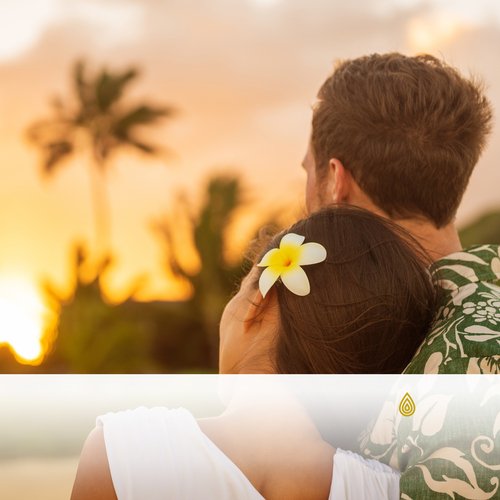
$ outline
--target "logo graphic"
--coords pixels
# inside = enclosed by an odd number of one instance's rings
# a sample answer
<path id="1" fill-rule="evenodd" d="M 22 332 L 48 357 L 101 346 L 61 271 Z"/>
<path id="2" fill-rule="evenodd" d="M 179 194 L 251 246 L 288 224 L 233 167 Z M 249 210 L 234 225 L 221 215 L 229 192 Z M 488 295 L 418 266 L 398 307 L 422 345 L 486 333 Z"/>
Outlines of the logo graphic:
<path id="1" fill-rule="evenodd" d="M 416 407 L 415 403 L 409 393 L 407 392 L 403 397 L 399 405 L 399 411 L 403 416 L 407 417 L 412 415 L 415 413 Z"/>

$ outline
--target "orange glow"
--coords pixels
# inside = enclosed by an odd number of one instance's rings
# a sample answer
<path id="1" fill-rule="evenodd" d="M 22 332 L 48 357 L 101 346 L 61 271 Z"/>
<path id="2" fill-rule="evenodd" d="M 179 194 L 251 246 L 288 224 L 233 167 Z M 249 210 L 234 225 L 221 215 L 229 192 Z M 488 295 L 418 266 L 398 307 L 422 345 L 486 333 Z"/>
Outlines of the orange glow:
<path id="1" fill-rule="evenodd" d="M 0 344 L 5 343 L 11 347 L 18 361 L 25 364 L 39 364 L 42 360 L 44 353 L 42 345 L 42 338 L 46 323 L 48 312 L 35 287 L 28 281 L 19 277 L 0 277 Z"/>
<path id="2" fill-rule="evenodd" d="M 300 166 L 310 134 L 311 106 L 320 85 L 330 71 L 331 61 L 368 53 L 406 49 L 436 52 L 454 65 L 484 76 L 491 88 L 492 104 L 499 109 L 499 72 L 494 49 L 496 8 L 480 6 L 481 2 L 383 2 L 389 7 L 384 22 L 372 7 L 322 1 L 316 9 L 307 9 L 307 2 L 286 2 L 282 0 L 252 0 L 221 3 L 201 2 L 193 8 L 188 2 L 53 0 L 3 2 L 0 20 L 0 110 L 0 344 L 9 345 L 20 363 L 37 364 L 44 360 L 48 332 L 57 318 L 46 306 L 38 286 L 43 279 L 52 284 L 62 298 L 70 299 L 74 290 L 73 246 L 82 242 L 89 252 L 88 279 L 94 278 L 97 258 L 89 152 L 83 147 L 49 179 L 41 179 L 41 153 L 28 141 L 26 131 L 35 121 L 52 117 L 57 96 L 70 105 L 75 98 L 71 71 L 77 59 L 84 57 L 93 71 L 105 66 L 116 71 L 135 65 L 142 74 L 125 98 L 128 104 L 154 101 L 179 110 L 173 120 L 148 131 L 144 138 L 165 148 L 161 155 L 148 157 L 125 150 L 114 158 L 104 181 L 110 208 L 110 249 L 114 261 L 101 280 L 105 303 L 118 304 L 132 296 L 136 301 L 182 301 L 194 293 L 189 284 L 169 273 L 165 243 L 152 228 L 157 220 L 169 219 L 182 266 L 195 274 L 204 259 L 193 250 L 192 234 L 183 205 L 178 203 L 178 193 L 184 194 L 194 215 L 203 201 L 206 181 L 214 174 L 241 175 L 246 200 L 227 229 L 229 245 L 225 256 L 232 265 L 238 262 L 260 225 L 274 214 L 285 226 L 304 214 L 305 172 Z M 494 128 L 487 152 L 474 174 L 458 216 L 459 224 L 498 204 L 499 171 L 496 160 L 500 153 L 499 127 Z"/>
<path id="3" fill-rule="evenodd" d="M 417 52 L 429 52 L 444 45 L 444 44 L 449 43 L 468 27 L 465 25 L 464 21 L 447 13 L 435 13 L 431 16 L 412 18 L 408 25 L 408 36 L 409 42 L 413 50 Z"/>

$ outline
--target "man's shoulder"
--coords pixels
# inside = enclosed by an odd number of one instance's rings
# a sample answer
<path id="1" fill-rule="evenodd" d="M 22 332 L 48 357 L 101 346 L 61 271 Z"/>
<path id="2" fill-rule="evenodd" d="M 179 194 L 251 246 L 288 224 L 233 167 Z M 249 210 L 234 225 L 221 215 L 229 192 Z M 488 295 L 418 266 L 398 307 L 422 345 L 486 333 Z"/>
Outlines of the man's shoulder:
<path id="1" fill-rule="evenodd" d="M 500 366 L 500 245 L 480 245 L 446 256 L 433 264 L 431 272 L 443 296 L 432 326 L 423 343 L 406 369 L 404 373 L 499 373 Z"/>
<path id="2" fill-rule="evenodd" d="M 476 245 L 458 252 L 453 253 L 442 258 L 433 263 L 430 269 L 431 273 L 437 284 L 441 288 L 452 291 L 470 283 L 486 282 L 495 284 L 500 281 L 500 245 Z"/>

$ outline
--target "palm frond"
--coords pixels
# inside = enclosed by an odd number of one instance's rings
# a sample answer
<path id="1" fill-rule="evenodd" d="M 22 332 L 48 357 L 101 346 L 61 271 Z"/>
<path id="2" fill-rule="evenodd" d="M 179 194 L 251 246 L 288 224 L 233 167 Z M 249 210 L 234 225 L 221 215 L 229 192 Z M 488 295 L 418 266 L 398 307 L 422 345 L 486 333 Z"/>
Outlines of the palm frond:
<path id="1" fill-rule="evenodd" d="M 174 108 L 168 107 L 154 107 L 150 105 L 144 104 L 135 107 L 126 112 L 116 120 L 113 126 L 113 134 L 120 138 L 127 138 L 134 127 L 156 123 L 160 119 L 168 117 L 174 114 L 175 112 Z"/>
<path id="2" fill-rule="evenodd" d="M 78 60 L 74 66 L 73 73 L 73 79 L 74 89 L 81 109 L 86 109 L 91 101 L 91 87 L 89 83 L 86 78 L 86 64 L 84 60 Z"/>
<path id="3" fill-rule="evenodd" d="M 107 69 L 103 69 L 97 76 L 95 80 L 95 95 L 97 107 L 102 112 L 107 112 L 116 102 L 120 100 L 126 86 L 139 75 L 139 71 L 135 68 L 132 67 L 121 73 L 110 73 Z"/>
<path id="4" fill-rule="evenodd" d="M 57 142 L 47 143 L 44 147 L 44 159 L 42 165 L 42 173 L 47 176 L 50 176 L 58 166 L 60 166 L 63 160 L 70 156 L 73 151 L 73 144 L 69 141 L 59 141 Z"/>
<path id="5" fill-rule="evenodd" d="M 192 283 L 194 277 L 192 273 L 187 270 L 180 260 L 178 252 L 178 245 L 174 238 L 172 229 L 174 226 L 171 220 L 158 221 L 153 225 L 153 229 L 162 237 L 164 244 L 164 253 L 167 265 L 170 270 L 175 277 L 180 278 Z"/>
<path id="6" fill-rule="evenodd" d="M 159 151 L 159 148 L 150 144 L 148 144 L 139 140 L 135 139 L 128 138 L 125 142 L 129 145 L 138 150 L 149 155 L 157 155 Z"/>
<path id="7" fill-rule="evenodd" d="M 66 102 L 59 96 L 55 95 L 51 99 L 49 104 L 53 111 L 54 115 L 54 121 L 58 121 L 67 123 L 73 119 L 72 110 L 68 107 Z"/>
<path id="8" fill-rule="evenodd" d="M 51 120 L 41 120 L 34 123 L 26 130 L 26 136 L 27 140 L 35 145 L 43 148 L 47 143 L 56 142 L 60 142 L 68 140 L 71 135 L 73 125 L 70 121 L 62 119 L 59 116 Z"/>
<path id="9" fill-rule="evenodd" d="M 194 235 L 195 243 L 198 253 L 204 256 L 205 260 L 210 259 L 214 262 L 222 261 L 224 257 L 225 240 L 226 236 L 225 231 L 230 223 L 235 211 L 240 208 L 244 201 L 243 196 L 243 188 L 241 184 L 241 180 L 237 177 L 223 175 L 212 178 L 209 182 L 207 188 L 204 202 L 194 229 Z"/>
<path id="10" fill-rule="evenodd" d="M 44 134 L 45 129 L 47 124 L 46 120 L 42 121 L 38 121 L 32 124 L 27 128 L 25 132 L 27 141 L 35 145 L 39 146 L 42 141 L 41 138 Z"/>

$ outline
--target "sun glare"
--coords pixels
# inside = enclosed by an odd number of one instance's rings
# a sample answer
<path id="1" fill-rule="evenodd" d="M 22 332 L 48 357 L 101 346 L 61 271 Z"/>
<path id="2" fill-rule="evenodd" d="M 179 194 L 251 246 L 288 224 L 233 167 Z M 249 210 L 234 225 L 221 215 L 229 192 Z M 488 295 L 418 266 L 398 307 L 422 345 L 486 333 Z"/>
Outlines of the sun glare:
<path id="1" fill-rule="evenodd" d="M 15 352 L 16 357 L 20 362 L 33 364 L 39 362 L 43 354 L 41 339 L 45 323 L 46 309 L 35 287 L 29 282 L 19 278 L 0 278 L 0 343 L 7 343 Z"/>

